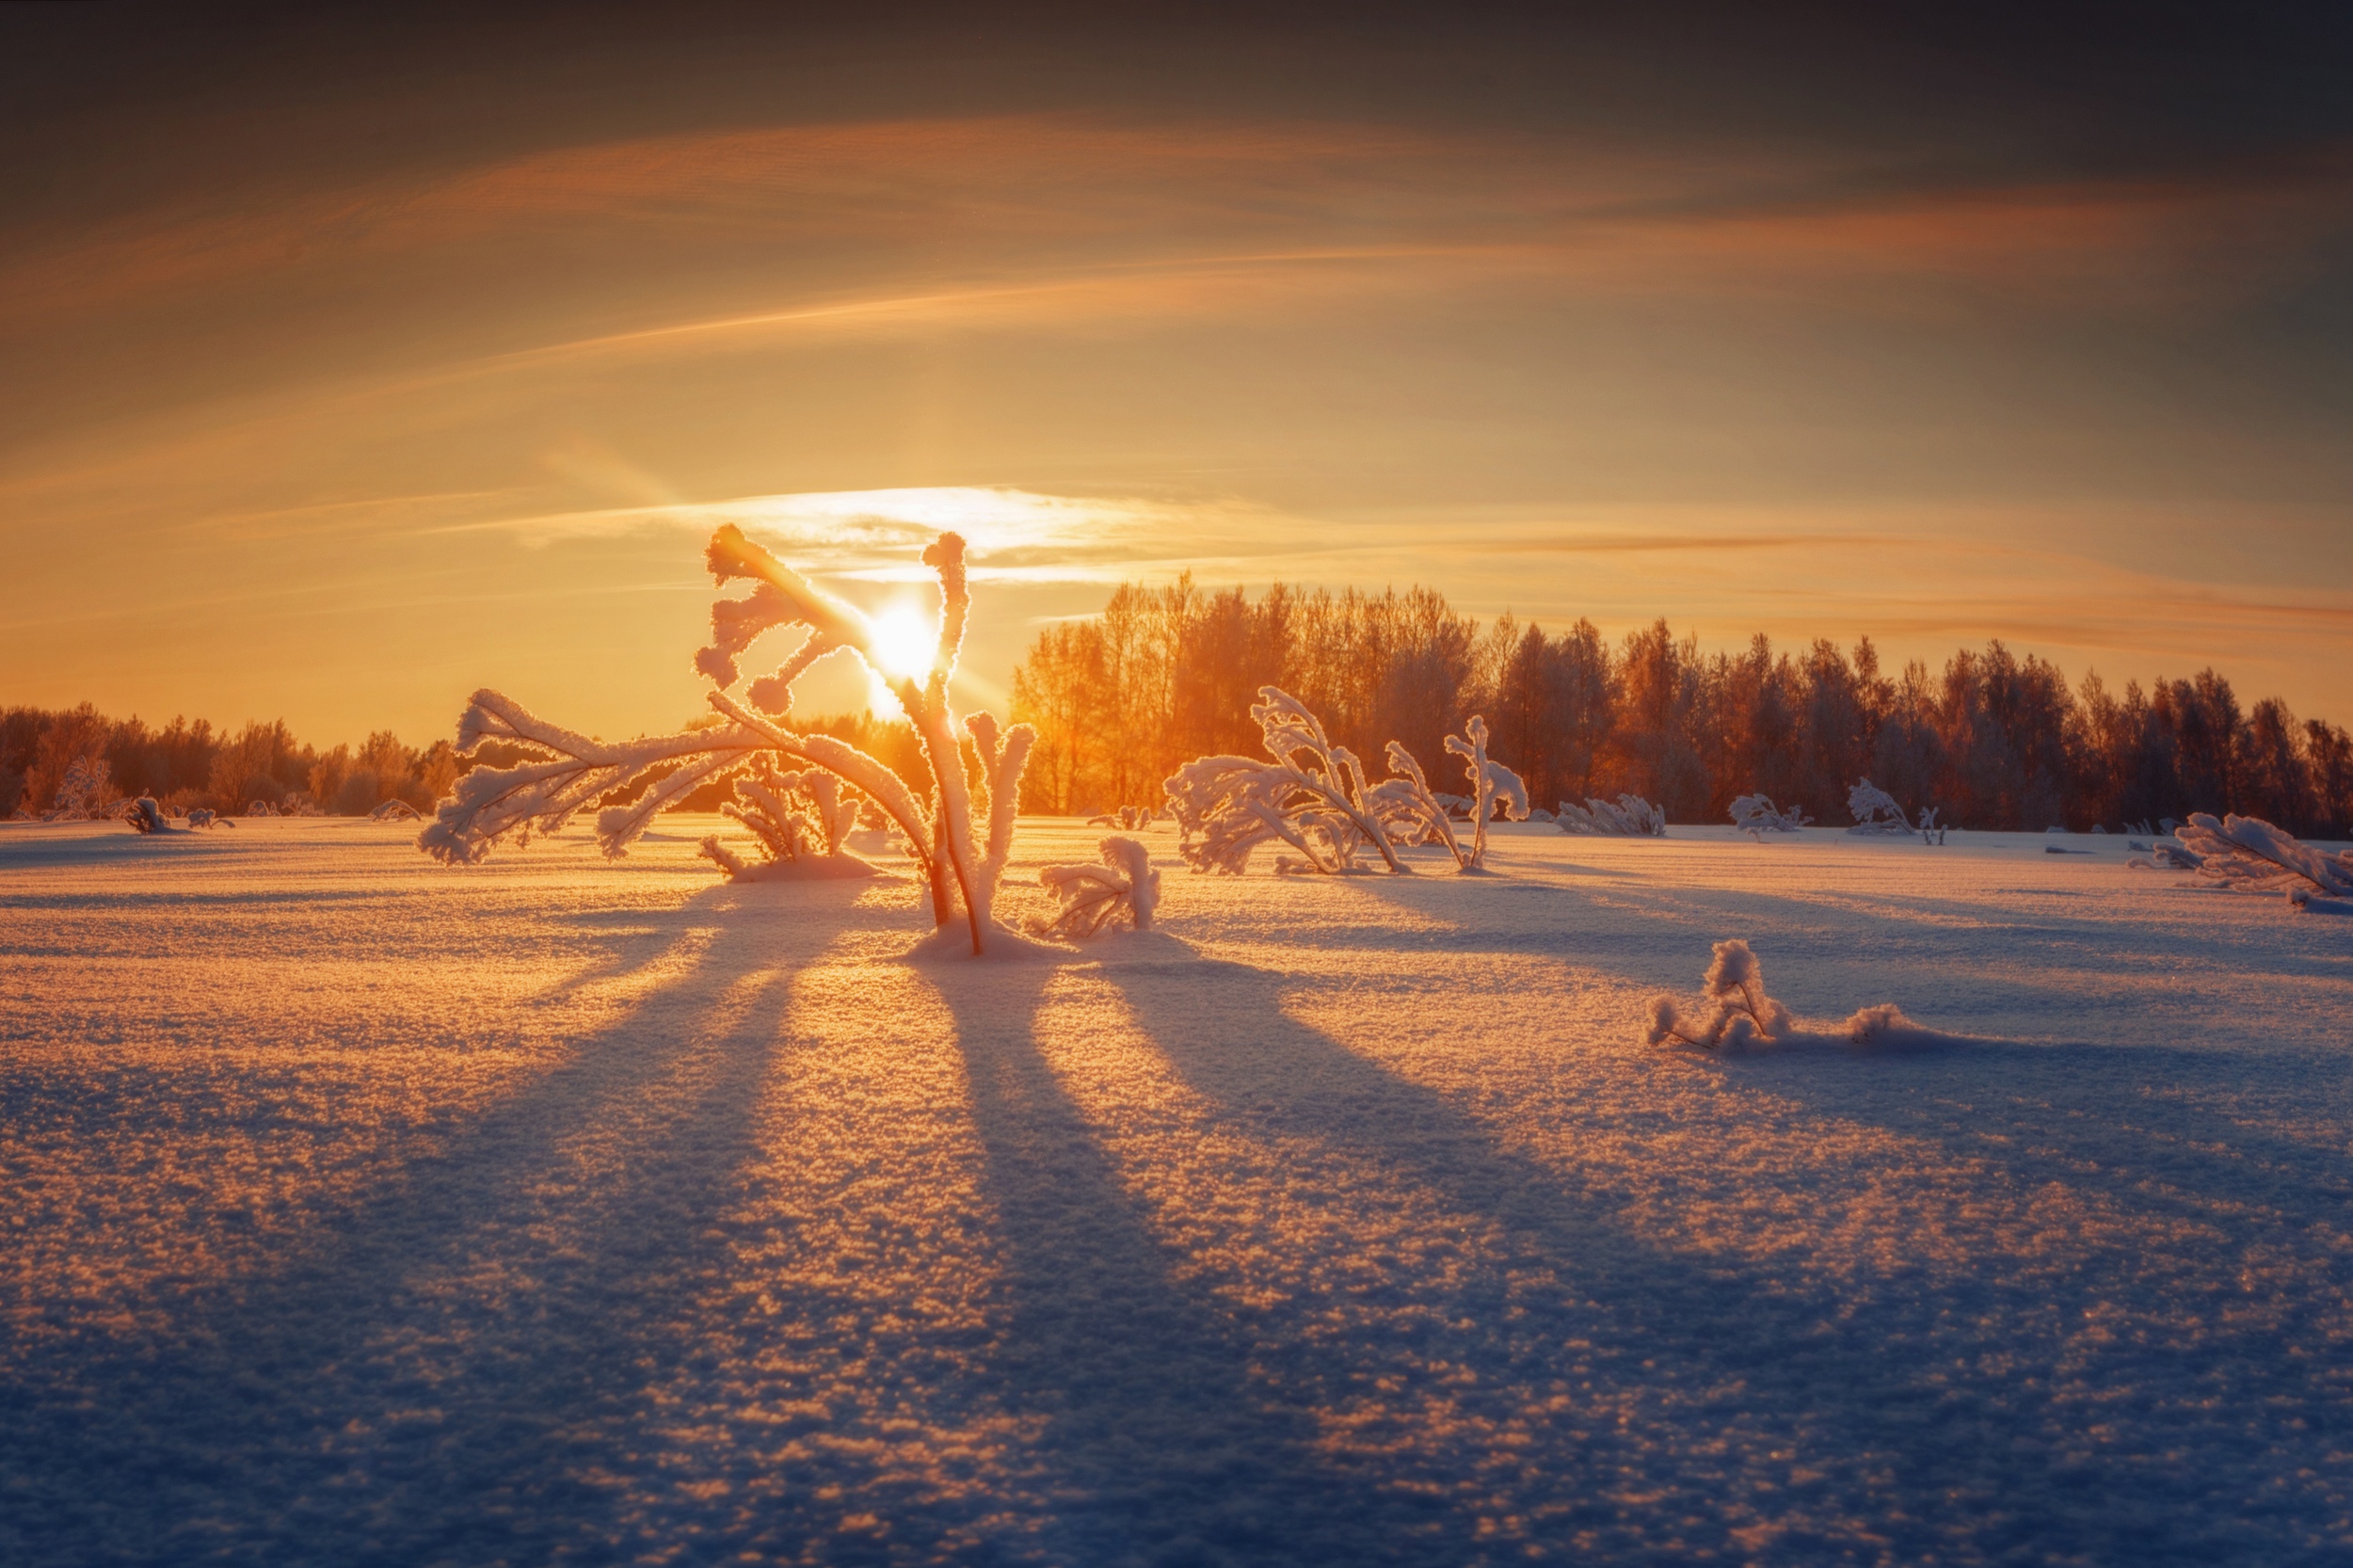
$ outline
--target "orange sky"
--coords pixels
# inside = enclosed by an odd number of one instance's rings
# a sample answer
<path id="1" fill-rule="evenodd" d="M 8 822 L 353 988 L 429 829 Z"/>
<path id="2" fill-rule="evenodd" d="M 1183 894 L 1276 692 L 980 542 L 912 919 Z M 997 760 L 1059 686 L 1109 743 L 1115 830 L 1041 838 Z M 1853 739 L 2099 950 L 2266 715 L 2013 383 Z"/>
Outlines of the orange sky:
<path id="1" fill-rule="evenodd" d="M 606 734 L 673 725 L 698 710 L 699 535 L 733 520 L 872 604 L 900 594 L 925 530 L 959 525 L 977 547 L 971 700 L 993 701 L 1041 621 L 1091 609 L 1120 577 L 1438 585 L 1465 609 L 1624 629 L 1661 614 L 1712 643 L 1870 634 L 1897 658 L 1999 636 L 2118 682 L 2211 664 L 2309 714 L 2353 720 L 2353 444 L 2345 440 L 2353 126 L 2280 113 L 2302 79 L 2284 70 L 2269 99 L 2105 102 L 2062 113 L 2041 88 L 1979 82 L 1913 40 L 1802 40 L 1837 83 L 1717 91 L 1738 61 L 1631 36 L 1347 40 L 1236 27 L 1166 47 L 1108 32 L 1036 44 L 796 35 L 680 10 L 668 24 L 600 22 L 555 52 L 503 32 L 376 50 L 365 36 L 118 38 L 99 24 L 0 20 L 0 53 L 25 64 L 0 180 L 0 523 L 12 580 L 0 617 L 0 701 L 289 720 L 308 738 L 440 734 L 481 683 Z"/>

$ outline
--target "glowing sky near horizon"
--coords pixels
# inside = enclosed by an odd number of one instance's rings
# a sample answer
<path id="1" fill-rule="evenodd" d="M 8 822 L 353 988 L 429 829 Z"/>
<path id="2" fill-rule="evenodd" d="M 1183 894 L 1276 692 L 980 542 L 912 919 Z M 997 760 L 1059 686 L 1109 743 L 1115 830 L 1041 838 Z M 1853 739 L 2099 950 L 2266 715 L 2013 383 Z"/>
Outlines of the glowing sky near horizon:
<path id="1" fill-rule="evenodd" d="M 1871 634 L 1897 661 L 1997 636 L 2117 682 L 2219 665 L 2244 692 L 2353 721 L 2353 110 L 2339 90 L 2345 36 L 2245 15 L 2222 37 L 1953 21 L 1942 36 L 1692 12 L 1673 24 L 1261 25 L 1104 17 L 972 34 L 949 22 L 823 32 L 747 10 L 253 19 L 12 8 L 0 22 L 0 701 L 289 721 L 311 739 L 438 735 L 482 683 L 605 734 L 668 727 L 701 708 L 690 664 L 709 602 L 696 536 L 736 520 L 872 609 L 905 600 L 929 530 L 968 533 L 979 596 L 967 698 L 993 704 L 1040 624 L 1093 609 L 1118 579 L 1437 585 L 1464 610 L 1622 631 L 1662 615 L 1711 646 Z"/>

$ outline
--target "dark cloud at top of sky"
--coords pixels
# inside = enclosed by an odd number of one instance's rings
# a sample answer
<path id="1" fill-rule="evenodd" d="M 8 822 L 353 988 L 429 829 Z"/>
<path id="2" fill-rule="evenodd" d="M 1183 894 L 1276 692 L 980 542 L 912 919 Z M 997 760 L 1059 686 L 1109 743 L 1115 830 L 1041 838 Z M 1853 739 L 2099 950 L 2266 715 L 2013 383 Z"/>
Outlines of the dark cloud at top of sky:
<path id="1" fill-rule="evenodd" d="M 1159 116 L 1309 117 L 1619 136 L 1630 141 L 1870 146 L 1919 177 L 2139 175 L 2203 162 L 2275 157 L 2353 137 L 2353 8 L 2144 4 L 2096 8 L 1655 6 L 1508 10 L 1417 6 L 1149 10 L 1128 7 L 893 8 L 819 18 L 767 6 L 280 8 L 8 7 L 0 20 L 0 207 L 15 224 L 72 224 L 201 187 L 266 189 L 592 140 L 743 124 L 1059 109 Z"/>

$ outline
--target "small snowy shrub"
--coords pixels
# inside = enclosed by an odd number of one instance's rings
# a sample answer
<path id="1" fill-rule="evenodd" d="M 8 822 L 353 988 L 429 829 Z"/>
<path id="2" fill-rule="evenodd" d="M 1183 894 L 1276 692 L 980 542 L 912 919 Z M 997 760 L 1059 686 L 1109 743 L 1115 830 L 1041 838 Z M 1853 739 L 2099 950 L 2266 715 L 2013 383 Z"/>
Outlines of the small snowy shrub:
<path id="1" fill-rule="evenodd" d="M 1797 832 L 1813 821 L 1796 805 L 1785 811 L 1777 808 L 1769 796 L 1758 793 L 1738 796 L 1730 807 L 1731 819 L 1737 829 L 1759 837 L 1765 832 Z"/>
<path id="2" fill-rule="evenodd" d="M 732 881 L 874 875 L 870 863 L 844 852 L 844 840 L 857 824 L 860 804 L 855 795 L 845 796 L 838 776 L 819 769 L 785 773 L 767 756 L 753 761 L 750 773 L 732 781 L 736 800 L 722 805 L 720 810 L 753 833 L 764 858 L 749 863 L 712 835 L 702 840 L 698 853 L 716 863 Z"/>
<path id="3" fill-rule="evenodd" d="M 1393 840 L 1401 843 L 1438 842 L 1450 851 L 1460 870 L 1482 870 L 1489 824 L 1499 805 L 1509 820 L 1527 820 L 1527 787 L 1516 773 L 1485 755 L 1489 731 L 1481 716 L 1472 715 L 1463 736 L 1447 736 L 1445 750 L 1463 759 L 1475 793 L 1466 798 L 1433 793 L 1417 760 L 1397 740 L 1387 743 L 1385 756 L 1392 776 L 1374 787 L 1368 797 Z M 1461 799 L 1472 826 L 1472 840 L 1466 847 L 1452 829 L 1450 805 Z"/>
<path id="4" fill-rule="evenodd" d="M 110 765 L 104 756 L 93 754 L 75 759 L 69 765 L 55 792 L 50 808 L 43 815 L 42 820 L 52 822 L 75 822 L 90 820 L 120 799 L 110 781 Z"/>
<path id="5" fill-rule="evenodd" d="M 1182 835 L 1178 852 L 1195 871 L 1241 874 L 1257 847 L 1279 840 L 1299 852 L 1299 858 L 1279 857 L 1278 870 L 1302 870 L 1330 874 L 1358 872 L 1357 849 L 1369 846 L 1394 872 L 1404 869 L 1371 799 L 1361 763 L 1348 748 L 1332 744 L 1320 721 L 1295 698 L 1270 684 L 1259 689 L 1260 701 L 1250 709 L 1272 761 L 1235 756 L 1205 756 L 1184 764 L 1163 783 Z"/>
<path id="6" fill-rule="evenodd" d="M 2325 852 L 2310 846 L 2260 819 L 2230 815 L 2220 821 L 2206 813 L 2195 813 L 2179 831 L 2184 851 L 2174 852 L 2202 876 L 2231 888 L 2254 890 L 2285 889 L 2298 908 L 2308 907 L 2314 893 L 2335 899 L 2353 895 L 2353 854 Z"/>
<path id="7" fill-rule="evenodd" d="M 1847 831 L 1859 835 L 1911 835 L 1916 831 L 1906 812 L 1893 797 L 1865 777 L 1850 788 L 1848 805 L 1855 823 Z"/>
<path id="8" fill-rule="evenodd" d="M 1559 803 L 1554 821 L 1563 832 L 1579 836 L 1618 836 L 1664 837 L 1667 825 L 1662 809 L 1635 793 L 1622 793 L 1615 805 L 1591 796 L 1583 808 L 1567 802 Z"/>
<path id="9" fill-rule="evenodd" d="M 479 691 L 459 724 L 457 752 L 470 757 L 488 740 L 527 752 L 526 760 L 502 769 L 478 766 L 457 779 L 417 841 L 427 853 L 453 864 L 478 862 L 501 838 L 552 832 L 606 794 L 653 777 L 634 801 L 600 811 L 596 829 L 603 853 L 616 857 L 669 806 L 701 784 L 766 756 L 835 776 L 873 802 L 900 831 L 930 890 L 935 927 L 945 929 L 962 914 L 976 955 L 997 939 L 1017 948 L 1021 939 L 994 921 L 992 904 L 1011 849 L 1020 777 L 1035 735 L 1026 724 L 1002 732 L 986 712 L 958 720 L 947 698 L 970 607 L 963 538 L 943 533 L 922 553 L 937 576 L 942 602 L 936 652 L 921 678 L 888 673 L 866 618 L 727 524 L 713 533 L 705 558 L 715 582 L 750 581 L 752 593 L 712 604 L 712 642 L 696 656 L 696 668 L 713 683 L 707 700 L 730 724 L 617 744 L 598 742 L 550 724 L 495 691 Z M 883 761 L 834 737 L 789 729 L 792 681 L 821 659 L 843 650 L 859 659 L 891 691 L 920 737 L 932 783 L 926 804 Z M 763 632 L 790 626 L 806 629 L 804 638 L 775 672 L 749 684 L 746 704 L 728 695 L 739 679 L 739 659 Z"/>
<path id="10" fill-rule="evenodd" d="M 1673 1043 L 1713 1048 L 1721 1045 L 1739 1046 L 1762 1039 L 1781 1041 L 1794 1033 L 1794 1022 L 1786 1009 L 1764 991 L 1759 962 L 1744 939 L 1733 938 L 1713 944 L 1713 958 L 1703 979 L 1707 998 L 1716 1004 L 1713 1016 L 1703 1021 L 1694 1015 L 1686 1015 L 1673 997 L 1658 995 L 1650 1001 L 1647 1043 L 1654 1046 Z"/>
<path id="11" fill-rule="evenodd" d="M 1057 895 L 1060 912 L 1052 919 L 1033 918 L 1029 925 L 1036 935 L 1078 938 L 1093 937 L 1124 915 L 1134 930 L 1150 930 L 1159 894 L 1160 873 L 1149 866 L 1147 846 L 1133 837 L 1112 835 L 1099 841 L 1100 863 L 1048 866 L 1040 870 L 1040 883 Z"/>
<path id="12" fill-rule="evenodd" d="M 144 835 L 172 832 L 158 802 L 152 796 L 142 796 L 129 803 L 123 813 L 123 818 L 136 832 Z"/>
<path id="13" fill-rule="evenodd" d="M 1158 813 L 1146 808 L 1132 806 L 1121 806 L 1115 812 L 1098 815 L 1090 819 L 1088 825 L 1115 827 L 1128 832 L 1142 830 L 1157 819 Z"/>
<path id="14" fill-rule="evenodd" d="M 210 828 L 215 825 L 217 820 L 216 811 L 207 808 L 197 808 L 189 810 L 186 819 L 189 829 Z"/>
<path id="15" fill-rule="evenodd" d="M 1765 991 L 1759 960 L 1744 940 L 1736 938 L 1713 943 L 1713 959 L 1703 980 L 1708 1000 L 1715 1004 L 1711 1015 L 1687 1014 L 1673 996 L 1656 995 L 1644 1007 L 1646 1045 L 1685 1045 L 1706 1049 L 1741 1047 L 1765 1042 L 1786 1045 L 1801 1035 L 1789 1010 Z M 1839 1033 L 1852 1044 L 1868 1045 L 1925 1035 L 1895 1004 L 1881 1003 L 1862 1008 L 1842 1023 Z"/>
<path id="16" fill-rule="evenodd" d="M 406 802 L 395 798 L 383 801 L 369 813 L 370 820 L 378 823 L 401 823 L 420 820 L 420 813 Z M 314 811 L 306 814 L 321 814 Z"/>

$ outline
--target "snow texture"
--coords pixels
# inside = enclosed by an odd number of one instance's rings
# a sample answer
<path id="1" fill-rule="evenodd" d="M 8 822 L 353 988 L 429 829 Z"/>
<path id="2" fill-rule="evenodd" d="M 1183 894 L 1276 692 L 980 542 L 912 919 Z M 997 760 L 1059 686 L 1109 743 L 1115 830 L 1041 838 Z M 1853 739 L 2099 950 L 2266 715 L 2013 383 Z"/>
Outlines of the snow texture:
<path id="1" fill-rule="evenodd" d="M 1730 808 L 1731 820 L 1737 829 L 1757 837 L 1768 831 L 1788 833 L 1800 831 L 1814 820 L 1794 806 L 1785 811 L 1777 808 L 1770 797 L 1760 792 L 1737 797 Z"/>
<path id="2" fill-rule="evenodd" d="M 1577 836 L 1620 837 L 1664 837 L 1667 826 L 1663 810 L 1638 794 L 1623 793 L 1615 804 L 1593 797 L 1581 808 L 1566 801 L 1559 803 L 1552 821 L 1561 831 Z"/>
<path id="3" fill-rule="evenodd" d="M 1114 834 L 1099 841 L 1099 862 L 1045 866 L 1039 872 L 1039 882 L 1056 894 L 1060 907 L 1053 918 L 1034 918 L 1030 928 L 1038 936 L 1083 940 L 1124 920 L 1128 927 L 1140 932 L 1151 929 L 1160 891 L 1160 872 L 1149 866 L 1149 850 L 1139 839 Z"/>
<path id="4" fill-rule="evenodd" d="M 985 1563 L 1509 1564 L 2330 1564 L 2353 1556 L 2348 925 L 2124 869 L 2121 844 L 2046 857 L 2041 834 L 1971 833 L 1929 861 L 1903 841 L 1803 834 L 1764 855 L 1728 834 L 1635 842 L 1497 824 L 1487 883 L 1447 877 L 1189 879 L 1152 928 L 1036 963 L 904 962 L 931 915 L 875 881 L 745 887 L 718 880 L 694 850 L 720 817 L 664 818 L 624 861 L 603 858 L 586 823 L 456 875 L 359 819 L 278 819 L 159 842 L 105 824 L 0 825 L 0 1560 L 13 1564 Z M 1685 989 L 1727 932 L 1766 956 L 1770 994 L 1804 1021 L 1884 997 L 1955 1038 L 1896 1049 L 1649 1050 L 1626 1025 L 1645 996 Z M 1025 818 L 1002 889 L 1007 917 L 1051 907 L 1037 870 L 1093 858 L 1103 828 Z"/>

